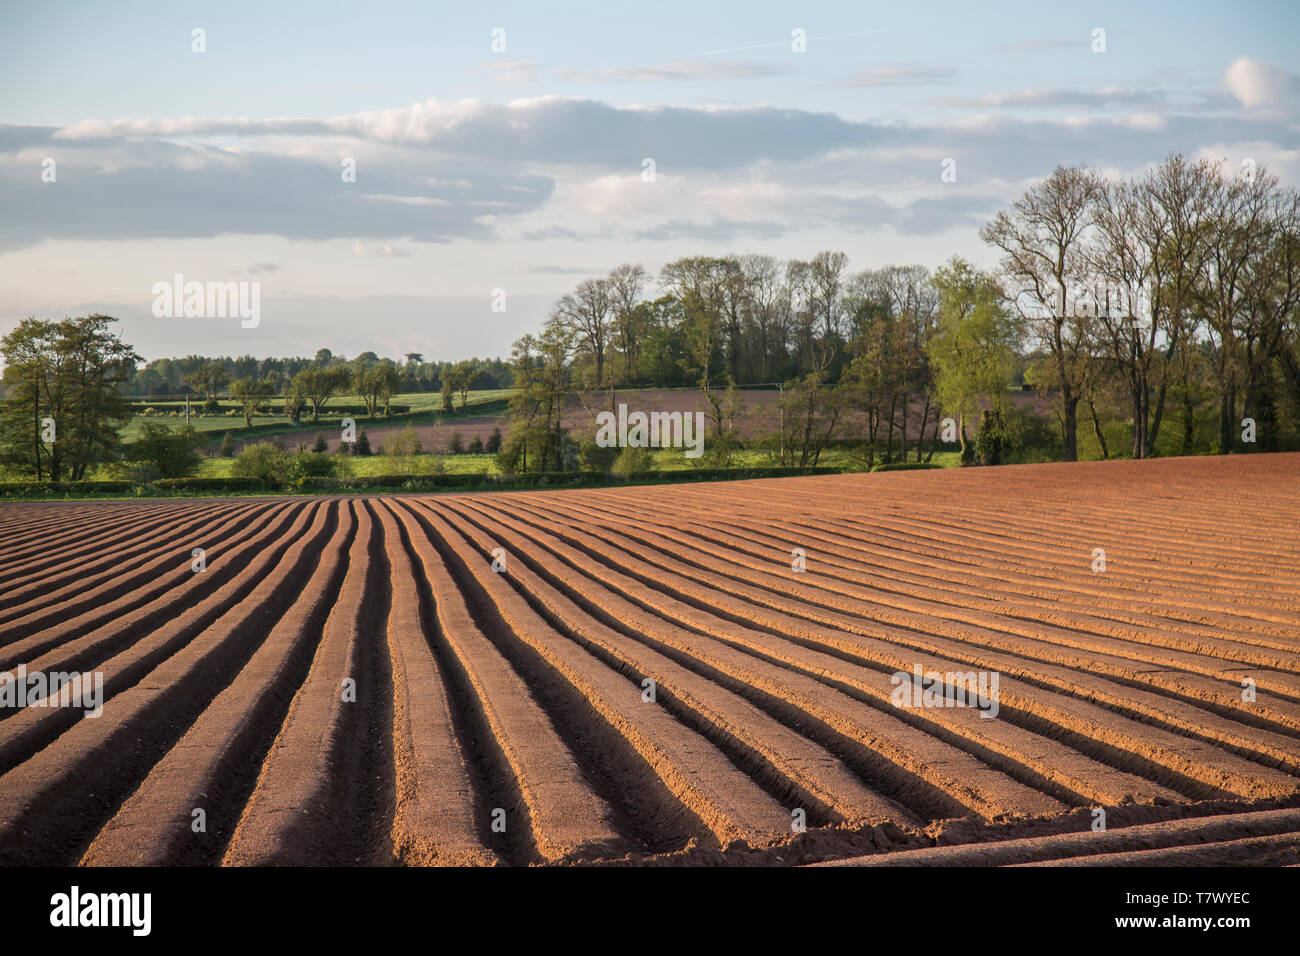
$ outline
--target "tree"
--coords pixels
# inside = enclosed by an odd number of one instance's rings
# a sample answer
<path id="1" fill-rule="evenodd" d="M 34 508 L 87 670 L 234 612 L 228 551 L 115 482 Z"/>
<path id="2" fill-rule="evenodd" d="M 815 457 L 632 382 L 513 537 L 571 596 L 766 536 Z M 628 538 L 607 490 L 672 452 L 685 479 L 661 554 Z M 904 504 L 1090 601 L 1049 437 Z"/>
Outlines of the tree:
<path id="1" fill-rule="evenodd" d="M 514 344 L 512 355 L 517 392 L 511 398 L 507 412 L 509 431 L 498 452 L 498 464 L 506 473 L 526 473 L 530 471 L 564 470 L 566 441 L 563 419 L 568 398 L 574 392 L 573 373 L 570 360 L 573 353 L 576 334 L 568 323 L 553 315 L 546 325 L 541 336 L 525 335 Z"/>
<path id="2" fill-rule="evenodd" d="M 329 398 L 342 392 L 347 386 L 348 372 L 345 367 L 332 368 L 312 367 L 300 371 L 293 379 L 294 387 L 300 391 L 312 405 L 313 414 L 312 418 L 313 422 L 319 421 L 319 413 Z"/>
<path id="3" fill-rule="evenodd" d="M 1019 312 L 1027 330 L 1042 343 L 1055 363 L 1063 410 L 1063 436 L 1066 461 L 1077 460 L 1077 407 L 1081 397 L 1090 330 L 1086 315 L 1078 310 L 1073 293 L 1087 281 L 1087 259 L 1084 253 L 1085 234 L 1090 224 L 1101 181 L 1097 173 L 1086 168 L 1058 166 L 1047 179 L 1030 187 L 1009 212 L 1001 211 L 980 230 L 980 238 L 1002 251 L 1001 267 L 1009 287 L 1008 296 Z"/>
<path id="4" fill-rule="evenodd" d="M 308 397 L 301 381 L 297 375 L 285 380 L 283 385 L 284 413 L 295 425 L 300 423 L 301 415 L 308 401 Z"/>
<path id="5" fill-rule="evenodd" d="M 214 408 L 217 404 L 217 395 L 220 390 L 230 379 L 230 371 L 225 361 L 220 359 L 204 360 L 191 374 L 190 381 L 193 387 L 206 397 L 208 406 Z"/>
<path id="6" fill-rule="evenodd" d="M 1136 181 L 1109 185 L 1097 191 L 1095 217 L 1099 238 L 1088 260 L 1095 274 L 1103 280 L 1104 290 L 1091 294 L 1097 336 L 1104 342 L 1111 360 L 1124 378 L 1133 409 L 1133 458 L 1149 457 L 1155 445 L 1170 381 L 1165 372 L 1175 354 L 1194 337 L 1196 323 L 1193 314 L 1202 267 L 1209 252 L 1207 221 L 1219 174 L 1210 162 L 1189 163 L 1174 155 Z"/>
<path id="7" fill-rule="evenodd" d="M 957 414 L 963 459 L 968 455 L 966 421 L 986 403 L 1002 417 L 1008 413 L 1006 396 L 1016 341 L 1015 327 L 1003 307 L 1002 291 L 992 277 L 982 273 L 963 259 L 956 257 L 936 271 L 933 282 L 940 295 L 939 315 L 936 331 L 928 346 L 928 353 L 935 370 L 936 391 L 943 411 Z"/>
<path id="8" fill-rule="evenodd" d="M 203 441 L 203 436 L 189 425 L 173 430 L 161 423 L 145 421 L 142 425 L 139 439 L 130 447 L 127 455 L 128 459 L 150 465 L 158 478 L 176 478 L 188 476 L 194 472 L 202 461 L 196 450 Z"/>
<path id="9" fill-rule="evenodd" d="M 718 345 L 722 327 L 723 301 L 722 288 L 737 268 L 734 262 L 713 257 L 695 257 L 676 260 L 665 265 L 661 272 L 661 281 L 680 306 L 684 370 L 688 378 L 697 382 L 710 406 L 716 434 L 720 435 L 723 427 L 722 396 L 716 388 L 718 374 L 714 370 L 715 363 L 721 358 Z"/>
<path id="10" fill-rule="evenodd" d="M 641 347 L 648 324 L 648 311 L 640 306 L 641 291 L 649 280 L 649 275 L 641 264 L 625 263 L 615 268 L 609 275 L 607 280 L 613 315 L 614 332 L 624 355 L 625 365 L 625 379 L 634 382 L 638 381 L 638 369 Z"/>
<path id="11" fill-rule="evenodd" d="M 456 390 L 460 394 L 462 411 L 467 408 L 468 400 L 468 392 L 476 386 L 480 378 L 480 372 L 475 361 L 471 360 L 457 362 L 451 374 L 451 379 Z"/>
<path id="12" fill-rule="evenodd" d="M 274 395 L 274 390 L 270 382 L 263 380 L 257 380 L 250 378 L 239 378 L 232 382 L 229 389 L 229 394 L 240 406 L 244 416 L 246 427 L 251 426 L 251 419 L 254 413 L 261 407 Z"/>
<path id="13" fill-rule="evenodd" d="M 400 387 L 401 375 L 394 363 L 387 359 L 362 365 L 360 357 L 353 366 L 351 374 L 351 389 L 362 398 L 366 406 L 368 417 L 374 417 L 380 402 L 384 403 L 387 414 L 390 410 L 391 400 Z"/>
<path id="14" fill-rule="evenodd" d="M 119 430 L 130 418 L 130 406 L 121 388 L 129 380 L 140 357 L 110 330 L 111 316 L 92 315 L 53 322 L 28 318 L 1 340 L 6 397 L 0 405 L 0 449 L 9 462 L 40 480 L 82 480 L 93 463 L 115 460 L 121 449 Z"/>
<path id="15" fill-rule="evenodd" d="M 603 372 L 610 332 L 610 316 L 614 304 L 611 281 L 605 278 L 583 280 L 573 293 L 564 295 L 553 308 L 551 319 L 563 323 L 583 349 L 593 358 L 595 365 L 595 386 L 598 390 L 604 382 Z"/>

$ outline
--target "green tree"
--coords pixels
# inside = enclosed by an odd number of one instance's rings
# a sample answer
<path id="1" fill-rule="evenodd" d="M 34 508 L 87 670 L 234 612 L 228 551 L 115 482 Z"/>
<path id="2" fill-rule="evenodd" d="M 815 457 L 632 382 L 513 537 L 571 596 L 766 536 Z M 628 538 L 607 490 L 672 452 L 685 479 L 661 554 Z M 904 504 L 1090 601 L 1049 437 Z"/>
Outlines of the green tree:
<path id="1" fill-rule="evenodd" d="M 127 459 L 150 465 L 158 478 L 174 478 L 185 477 L 193 473 L 202 461 L 197 451 L 203 440 L 203 436 L 189 425 L 173 430 L 162 423 L 144 422 L 141 427 L 140 437 L 128 450 Z"/>
<path id="2" fill-rule="evenodd" d="M 229 389 L 229 394 L 240 406 L 244 416 L 246 427 L 251 426 L 251 419 L 254 413 L 265 404 L 267 400 L 273 396 L 274 390 L 270 382 L 251 378 L 238 378 L 231 382 Z"/>
<path id="3" fill-rule="evenodd" d="M 0 341 L 0 352 L 4 357 L 5 398 L 0 405 L 0 451 L 13 466 L 41 480 L 83 480 L 88 466 L 117 459 L 121 451 L 120 427 L 130 419 L 130 404 L 121 391 L 141 357 L 110 330 L 111 316 L 93 315 L 53 322 L 28 318 Z"/>
<path id="4" fill-rule="evenodd" d="M 1012 373 L 1016 339 L 1015 326 L 1003 306 L 1002 293 L 994 279 L 959 257 L 954 257 L 947 265 L 937 270 L 933 280 L 940 297 L 937 328 L 928 345 L 928 353 L 934 368 L 936 390 L 942 412 L 957 415 L 963 460 L 969 455 L 965 422 L 986 404 L 1004 419 L 1008 411 L 1006 392 Z"/>
<path id="5" fill-rule="evenodd" d="M 344 390 L 347 386 L 349 372 L 345 367 L 326 367 L 314 366 L 302 370 L 294 376 L 293 384 L 312 406 L 312 421 L 318 423 L 320 411 L 329 399 Z"/>

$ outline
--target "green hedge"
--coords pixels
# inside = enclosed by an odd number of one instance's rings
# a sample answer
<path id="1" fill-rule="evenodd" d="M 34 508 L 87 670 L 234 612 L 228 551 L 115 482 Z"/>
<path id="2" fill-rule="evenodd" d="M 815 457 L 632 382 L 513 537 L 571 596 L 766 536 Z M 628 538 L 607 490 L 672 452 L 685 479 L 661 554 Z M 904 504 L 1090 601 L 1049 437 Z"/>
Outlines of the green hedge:
<path id="1" fill-rule="evenodd" d="M 895 463 L 875 465 L 871 470 L 874 472 L 916 470 L 938 469 L 944 467 L 936 463 L 915 462 L 909 463 Z"/>
<path id="2" fill-rule="evenodd" d="M 236 477 L 188 477 L 159 479 L 153 483 L 158 489 L 182 491 L 190 490 L 201 491 L 249 491 L 266 490 L 260 479 Z"/>
<path id="3" fill-rule="evenodd" d="M 130 407 L 133 414 L 142 416 L 146 409 L 152 408 L 157 412 L 184 412 L 185 407 L 184 402 L 165 401 L 153 402 L 134 401 Z M 365 406 L 352 404 L 342 405 L 330 403 L 323 407 L 322 414 L 345 414 L 357 417 L 364 417 L 368 414 Z M 390 411 L 392 415 L 406 414 L 411 410 L 409 405 L 392 404 Z M 195 416 L 204 414 L 202 401 L 191 401 L 191 414 Z M 265 407 L 274 415 L 284 415 L 284 407 L 282 403 L 278 404 L 273 403 Z M 242 410 L 242 406 L 229 402 L 221 402 L 221 414 L 233 410 Z M 303 419 L 310 419 L 310 404 L 304 407 Z M 377 417 L 383 417 L 384 411 L 382 404 L 377 409 Z"/>
<path id="4" fill-rule="evenodd" d="M 22 481 L 0 482 L 0 497 L 31 497 L 61 494 L 118 494 L 128 492 L 133 488 L 131 481 L 115 480 L 113 481 L 62 481 L 54 482 Z"/>
<path id="5" fill-rule="evenodd" d="M 841 473 L 842 469 L 832 466 L 792 467 L 703 468 L 662 471 L 649 470 L 629 473 L 625 478 L 631 482 L 682 482 L 716 480 L 738 480 L 832 474 Z"/>

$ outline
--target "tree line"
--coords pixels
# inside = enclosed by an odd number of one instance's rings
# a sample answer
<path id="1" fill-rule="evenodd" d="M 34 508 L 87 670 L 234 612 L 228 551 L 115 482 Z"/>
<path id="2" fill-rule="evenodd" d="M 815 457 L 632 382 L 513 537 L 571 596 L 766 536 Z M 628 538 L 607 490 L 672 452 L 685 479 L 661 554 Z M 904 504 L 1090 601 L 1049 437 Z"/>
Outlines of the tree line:
<path id="1" fill-rule="evenodd" d="M 517 393 L 508 445 L 554 468 L 564 464 L 563 411 L 572 394 L 639 385 L 699 386 L 710 410 L 715 448 L 726 454 L 739 386 L 766 384 L 782 386 L 781 463 L 811 464 L 828 442 L 850 434 L 889 461 L 922 456 L 922 433 L 932 450 L 942 417 L 953 417 L 964 458 L 976 455 L 966 425 L 982 435 L 985 460 L 1038 426 L 1008 404 L 1008 387 L 1027 382 L 1050 400 L 1056 456 L 1077 460 L 1081 419 L 1107 458 L 1121 453 L 1108 422 L 1126 425 L 1128 455 L 1152 456 L 1162 429 L 1175 413 L 1181 432 L 1170 446 L 1180 454 L 1300 447 L 1300 194 L 1251 162 L 1236 171 L 1219 162 L 1173 155 L 1136 176 L 1114 180 L 1084 166 L 1057 168 L 979 230 L 999 263 L 988 273 L 958 258 L 932 272 L 919 264 L 853 272 L 844 253 L 831 251 L 784 262 L 765 255 L 694 256 L 667 263 L 655 279 L 639 264 L 623 264 L 605 276 L 586 279 L 556 301 L 540 334 L 521 337 L 512 355 Z M 1200 435 L 1197 417 L 1214 417 L 1213 436 Z"/>
<path id="2" fill-rule="evenodd" d="M 447 391 L 453 394 L 472 388 L 509 388 L 511 383 L 509 365 L 499 359 L 470 359 L 455 361 L 426 361 L 421 353 L 406 353 L 403 362 L 381 357 L 369 350 L 350 360 L 323 347 L 312 357 L 257 358 L 249 355 L 208 357 L 191 354 L 182 358 L 159 358 L 135 368 L 123 387 L 128 395 L 149 398 L 196 396 L 212 403 L 236 381 L 259 383 L 273 397 L 290 397 L 294 381 L 302 372 L 327 372 L 326 381 L 313 381 L 311 390 L 319 394 L 327 383 L 336 386 L 331 394 L 362 394 L 380 384 L 391 386 L 390 393 Z M 369 383 L 363 378 L 367 371 L 371 377 Z"/>
<path id="3" fill-rule="evenodd" d="M 626 386 L 699 387 L 711 422 L 708 464 L 721 465 L 741 442 L 736 423 L 746 412 L 740 389 L 760 385 L 780 387 L 780 426 L 754 443 L 768 447 L 780 464 L 813 465 L 834 442 L 853 442 L 866 463 L 929 460 L 949 421 L 963 460 L 999 461 L 1010 448 L 1034 443 L 1066 461 L 1078 459 L 1082 431 L 1103 456 L 1148 457 L 1162 448 L 1181 454 L 1300 448 L 1300 194 L 1264 170 L 1174 155 L 1135 176 L 1115 180 L 1085 166 L 1059 167 L 984 225 L 979 234 L 998 260 L 991 272 L 956 257 L 935 270 L 914 264 L 853 271 L 843 252 L 823 251 L 804 261 L 761 255 L 687 256 L 665 264 L 656 277 L 635 263 L 583 281 L 555 302 L 541 330 L 516 341 L 510 359 L 428 362 L 413 352 L 401 363 L 366 352 L 349 361 L 323 348 L 311 358 L 202 357 L 143 360 L 111 333 L 106 315 L 51 322 L 27 318 L 0 343 L 5 362 L 0 457 L 36 477 L 81 477 L 90 464 L 120 455 L 119 427 L 130 417 L 126 395 L 195 395 L 214 408 L 223 392 L 251 414 L 276 397 L 295 423 L 309 412 L 315 421 L 332 396 L 358 394 L 372 416 L 402 391 L 441 391 L 447 409 L 472 388 L 515 388 L 500 460 L 509 471 L 574 468 L 582 451 L 563 423 L 572 404 Z M 1052 415 L 1044 424 L 1010 401 L 1011 388 L 1025 383 L 1046 399 Z"/>

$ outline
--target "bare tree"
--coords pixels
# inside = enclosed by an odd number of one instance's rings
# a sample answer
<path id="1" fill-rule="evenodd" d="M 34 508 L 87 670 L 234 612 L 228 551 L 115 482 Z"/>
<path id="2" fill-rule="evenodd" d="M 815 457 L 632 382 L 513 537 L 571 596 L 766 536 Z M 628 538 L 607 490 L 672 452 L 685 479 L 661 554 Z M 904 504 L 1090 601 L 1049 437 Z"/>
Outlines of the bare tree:
<path id="1" fill-rule="evenodd" d="M 564 325 L 576 335 L 581 347 L 591 355 L 595 364 L 595 387 L 600 388 L 604 380 L 604 365 L 609 342 L 611 312 L 613 305 L 610 280 L 606 278 L 585 279 L 579 284 L 574 293 L 564 295 L 556 304 L 553 310 L 553 318 Z"/>
<path id="2" fill-rule="evenodd" d="M 637 381 L 640 348 L 646 331 L 647 319 L 645 309 L 638 309 L 643 290 L 649 280 L 649 275 L 641 264 L 625 263 L 615 268 L 609 275 L 607 279 L 613 316 L 614 330 L 625 359 L 625 378 Z"/>
<path id="3" fill-rule="evenodd" d="M 1055 366 L 1055 376 L 1061 392 L 1065 460 L 1077 460 L 1077 409 L 1086 372 L 1088 320 L 1076 307 L 1071 293 L 1088 279 L 1084 243 L 1101 180 L 1097 173 L 1084 167 L 1058 167 L 1047 179 L 1031 186 L 1009 211 L 1001 211 L 979 231 L 982 239 L 1002 251 L 1001 265 L 1009 295 L 1030 334 L 1043 344 Z"/>

